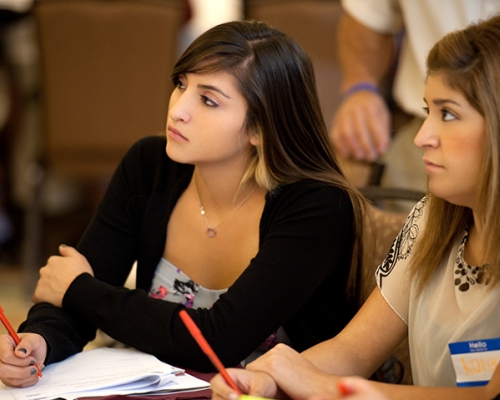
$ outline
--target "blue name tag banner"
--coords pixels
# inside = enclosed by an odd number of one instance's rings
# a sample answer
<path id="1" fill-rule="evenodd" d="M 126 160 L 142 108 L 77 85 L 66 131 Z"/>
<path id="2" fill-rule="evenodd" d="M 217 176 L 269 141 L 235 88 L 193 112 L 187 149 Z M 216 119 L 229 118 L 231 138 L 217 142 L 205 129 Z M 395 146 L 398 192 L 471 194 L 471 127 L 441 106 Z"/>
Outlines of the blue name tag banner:
<path id="1" fill-rule="evenodd" d="M 457 382 L 457 386 L 482 386 L 487 384 L 500 360 L 500 338 L 489 339 L 449 343 L 449 347 L 453 364 L 456 374 Z"/>

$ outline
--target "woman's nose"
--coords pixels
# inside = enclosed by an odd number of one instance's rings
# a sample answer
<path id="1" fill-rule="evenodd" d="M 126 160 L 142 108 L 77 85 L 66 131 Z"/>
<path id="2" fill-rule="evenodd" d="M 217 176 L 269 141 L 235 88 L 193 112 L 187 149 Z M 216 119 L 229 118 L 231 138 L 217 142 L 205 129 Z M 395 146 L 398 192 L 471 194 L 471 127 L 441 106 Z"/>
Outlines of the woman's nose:
<path id="1" fill-rule="evenodd" d="M 438 145 L 439 141 L 437 136 L 434 132 L 434 130 L 431 125 L 432 125 L 430 121 L 429 116 L 424 122 L 420 128 L 414 139 L 414 144 L 418 147 L 422 148 L 429 147 L 435 147 Z"/>
<path id="2" fill-rule="evenodd" d="M 181 121 L 186 122 L 190 120 L 189 102 L 185 93 L 176 93 L 177 91 L 175 89 L 171 96 L 169 104 L 169 116 L 172 120 L 177 121 Z"/>

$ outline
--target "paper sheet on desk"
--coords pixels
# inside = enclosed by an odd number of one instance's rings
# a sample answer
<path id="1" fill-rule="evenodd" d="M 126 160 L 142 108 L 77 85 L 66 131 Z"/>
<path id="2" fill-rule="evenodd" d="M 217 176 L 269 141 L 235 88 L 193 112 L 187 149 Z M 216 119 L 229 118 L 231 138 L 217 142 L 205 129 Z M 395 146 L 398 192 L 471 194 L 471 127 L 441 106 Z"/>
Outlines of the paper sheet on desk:
<path id="1" fill-rule="evenodd" d="M 100 348 L 80 353 L 61 362 L 49 365 L 43 372 L 43 378 L 34 386 L 27 388 L 8 388 L 0 383 L 0 400 L 38 400 L 62 397 L 68 400 L 80 397 L 89 397 L 113 394 L 123 394 L 142 393 L 164 389 L 175 379 L 175 374 L 181 372 L 182 370 L 161 362 L 156 357 L 131 349 L 122 349 Z M 208 382 L 200 381 L 192 383 L 192 390 L 201 387 L 201 382 L 208 387 Z M 172 382 L 171 386 L 175 386 Z"/>
<path id="2" fill-rule="evenodd" d="M 184 392 L 188 392 L 192 393 L 200 391 L 204 391 L 210 387 L 209 383 L 188 374 L 182 374 L 177 376 L 171 381 L 162 386 L 157 387 L 153 389 L 155 391 L 147 391 L 143 392 L 142 389 L 140 392 L 134 391 L 127 393 L 123 392 L 119 394 L 139 395 L 139 399 L 143 395 L 149 397 L 155 396 L 164 397 L 165 395 L 176 394 Z M 117 393 L 111 389 L 102 389 L 104 390 L 92 391 L 92 398 L 114 395 Z M 89 395 L 88 391 L 83 393 L 73 393 L 64 396 L 64 400 L 74 400 L 78 399 L 85 400 Z M 194 394 L 193 397 L 197 397 Z"/>

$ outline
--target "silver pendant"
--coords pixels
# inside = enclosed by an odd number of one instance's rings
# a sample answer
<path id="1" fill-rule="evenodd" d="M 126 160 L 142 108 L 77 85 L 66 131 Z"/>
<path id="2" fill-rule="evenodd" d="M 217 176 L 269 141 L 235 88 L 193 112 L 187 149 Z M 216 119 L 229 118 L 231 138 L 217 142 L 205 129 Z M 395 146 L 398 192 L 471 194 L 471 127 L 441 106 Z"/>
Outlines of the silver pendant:
<path id="1" fill-rule="evenodd" d="M 215 228 L 208 227 L 210 228 L 207 228 L 206 232 L 209 238 L 213 238 L 215 237 L 217 232 Z"/>

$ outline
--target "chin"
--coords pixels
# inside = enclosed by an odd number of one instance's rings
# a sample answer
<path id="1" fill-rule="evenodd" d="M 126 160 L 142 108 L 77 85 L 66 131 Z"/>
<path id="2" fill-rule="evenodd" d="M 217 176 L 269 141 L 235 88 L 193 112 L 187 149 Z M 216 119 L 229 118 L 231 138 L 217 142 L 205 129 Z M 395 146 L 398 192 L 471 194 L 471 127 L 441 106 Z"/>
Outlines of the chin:
<path id="1" fill-rule="evenodd" d="M 453 194 L 440 184 L 434 184 L 434 185 L 429 182 L 428 187 L 428 191 L 434 195 L 434 196 L 442 199 L 447 201 L 451 203 L 455 203 L 451 200 L 454 198 Z"/>
<path id="2" fill-rule="evenodd" d="M 430 194 L 431 192 L 434 196 L 446 201 L 451 204 L 462 207 L 465 207 L 472 208 L 470 202 L 463 194 L 455 193 L 451 193 L 448 191 L 444 191 L 441 187 L 441 190 L 433 190 L 429 187 Z"/>
<path id="3" fill-rule="evenodd" d="M 182 154 L 183 152 L 178 150 L 175 145 L 169 144 L 169 142 L 167 139 L 166 152 L 167 156 L 172 160 L 176 162 L 186 164 L 184 163 L 189 163 L 186 156 Z"/>

